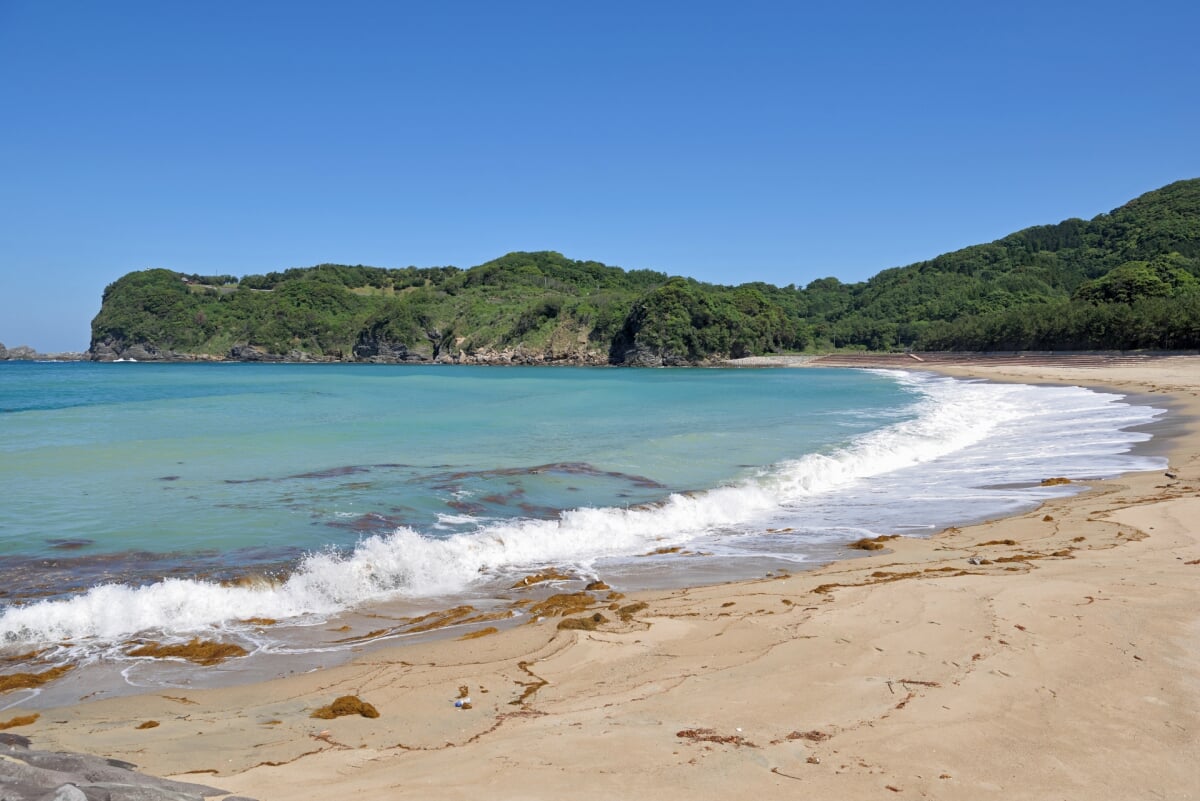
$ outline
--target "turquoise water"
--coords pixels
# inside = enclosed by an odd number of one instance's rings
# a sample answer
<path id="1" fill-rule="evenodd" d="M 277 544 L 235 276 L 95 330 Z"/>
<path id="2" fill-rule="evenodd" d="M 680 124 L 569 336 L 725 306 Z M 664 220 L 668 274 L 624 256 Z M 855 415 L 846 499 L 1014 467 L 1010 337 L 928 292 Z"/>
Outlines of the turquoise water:
<path id="1" fill-rule="evenodd" d="M 364 534 L 384 533 L 402 525 L 432 536 L 475 528 L 480 519 L 549 518 L 569 508 L 625 506 L 664 499 L 670 492 L 709 489 L 786 458 L 838 445 L 911 411 L 916 396 L 882 376 L 848 371 L 624 370 L 443 367 L 288 365 L 6 364 L 0 365 L 0 488 L 13 502 L 0 507 L 0 556 L 70 558 L 83 566 L 89 556 L 132 552 L 139 555 L 102 563 L 113 579 L 142 582 L 201 557 L 197 573 L 231 574 L 258 568 L 276 568 L 310 550 L 352 547 Z M 165 561 L 148 560 L 146 553 L 169 555 Z"/>
<path id="2" fill-rule="evenodd" d="M 342 365 L 0 363 L 0 648 L 22 649 L 56 643 L 55 659 L 123 663 L 131 636 L 176 640 L 198 635 L 243 641 L 257 655 L 348 649 L 298 633 L 334 619 L 402 603 L 430 607 L 503 598 L 516 577 L 552 565 L 623 589 L 724 580 L 836 559 L 850 540 L 885 533 L 927 534 L 943 527 L 1014 512 L 1079 486 L 1041 487 L 1041 478 L 1063 475 L 1083 479 L 1161 467 L 1164 460 L 1133 451 L 1161 409 L 1083 388 L 989 384 L 918 373 L 819 369 L 788 370 L 520 368 Z M 264 634 L 240 622 L 250 617 L 283 621 Z"/>

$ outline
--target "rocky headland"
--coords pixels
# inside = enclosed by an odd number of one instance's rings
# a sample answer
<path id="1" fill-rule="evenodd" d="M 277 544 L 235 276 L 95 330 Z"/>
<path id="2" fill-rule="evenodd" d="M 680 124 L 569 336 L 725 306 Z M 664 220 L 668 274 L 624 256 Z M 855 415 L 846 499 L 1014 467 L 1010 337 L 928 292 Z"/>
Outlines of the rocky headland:
<path id="1" fill-rule="evenodd" d="M 89 358 L 89 354 L 76 352 L 42 353 L 33 348 L 26 345 L 17 346 L 10 349 L 0 342 L 0 361 L 81 361 Z"/>

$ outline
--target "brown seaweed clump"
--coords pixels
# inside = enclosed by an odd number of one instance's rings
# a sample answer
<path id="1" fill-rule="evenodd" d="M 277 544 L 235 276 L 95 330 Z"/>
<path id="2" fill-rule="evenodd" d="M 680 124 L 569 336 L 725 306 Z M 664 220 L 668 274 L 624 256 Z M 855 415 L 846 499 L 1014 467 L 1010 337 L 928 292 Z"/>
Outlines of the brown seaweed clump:
<path id="1" fill-rule="evenodd" d="M 602 580 L 598 580 L 586 584 L 585 591 L 606 591 L 611 590 L 611 587 Z"/>
<path id="2" fill-rule="evenodd" d="M 610 621 L 598 611 L 589 617 L 575 618 L 567 618 L 560 621 L 556 627 L 560 630 L 574 630 L 593 631 L 603 624 Z"/>
<path id="3" fill-rule="evenodd" d="M 1071 479 L 1064 477 L 1051 477 L 1053 478 L 1048 478 L 1041 481 L 1041 486 L 1051 486 L 1067 484 L 1071 483 Z"/>
<path id="4" fill-rule="evenodd" d="M 72 669 L 72 665 L 62 665 L 40 673 L 30 673 L 24 672 L 4 675 L 0 675 L 0 692 L 5 692 L 16 689 L 22 689 L 38 687 L 56 679 Z"/>
<path id="5" fill-rule="evenodd" d="M 872 538 L 863 538 L 848 544 L 847 547 L 852 549 L 870 551 L 881 550 L 885 548 L 885 542 L 899 538 L 900 535 L 882 535 Z"/>
<path id="6" fill-rule="evenodd" d="M 722 735 L 709 728 L 682 729 L 676 733 L 676 737 L 694 742 L 707 742 L 734 745 L 738 747 L 744 747 L 758 748 L 756 744 L 739 735 Z"/>
<path id="7" fill-rule="evenodd" d="M 806 732 L 793 731 L 787 735 L 785 739 L 790 740 L 806 740 L 812 742 L 821 742 L 830 739 L 831 735 L 819 730 L 811 730 Z"/>
<path id="8" fill-rule="evenodd" d="M 155 720 L 147 720 L 142 723 L 135 727 L 135 728 L 139 730 L 143 730 L 155 728 L 161 724 Z"/>
<path id="9" fill-rule="evenodd" d="M 481 638 L 490 635 L 498 633 L 498 628 L 494 626 L 489 626 L 464 634 L 457 639 L 462 640 L 469 640 Z"/>
<path id="10" fill-rule="evenodd" d="M 648 608 L 648 604 L 644 602 L 636 602 L 620 607 L 617 611 L 618 615 L 623 622 L 629 622 L 635 614 Z"/>
<path id="11" fill-rule="evenodd" d="M 174 645 L 162 645 L 156 642 L 149 642 L 138 648 L 127 652 L 129 656 L 159 658 L 180 658 L 200 665 L 209 666 L 217 664 L 230 658 L 244 656 L 249 653 L 239 645 L 193 638 L 189 643 Z"/>
<path id="12" fill-rule="evenodd" d="M 0 721 L 0 730 L 5 730 L 16 727 L 21 726 L 31 725 L 39 719 L 40 715 L 36 713 L 31 715 L 14 717 L 6 721 Z"/>
<path id="13" fill-rule="evenodd" d="M 976 547 L 993 546 L 999 545 L 1008 546 L 1014 546 L 1018 545 L 1017 541 L 1010 539 L 1004 539 L 1002 540 L 992 540 L 978 543 Z"/>
<path id="14" fill-rule="evenodd" d="M 363 701 L 356 696 L 340 696 L 331 704 L 317 709 L 311 714 L 311 718 L 326 719 L 332 719 L 343 716 L 358 715 L 368 718 L 377 718 L 381 715 L 372 704 Z"/>
<path id="15" fill-rule="evenodd" d="M 446 610 L 430 613 L 412 620 L 407 632 L 412 633 L 421 633 L 458 623 L 465 622 L 463 619 L 475 612 L 475 608 L 469 605 L 461 605 Z"/>
<path id="16" fill-rule="evenodd" d="M 512 585 L 510 589 L 517 589 L 532 586 L 536 584 L 554 581 L 572 580 L 574 577 L 564 573 L 555 568 L 551 568 L 543 572 L 529 575 L 524 577 Z"/>
<path id="17" fill-rule="evenodd" d="M 596 603 L 595 599 L 585 592 L 555 594 L 530 606 L 528 612 L 535 621 L 537 617 L 560 616 L 582 612 Z"/>

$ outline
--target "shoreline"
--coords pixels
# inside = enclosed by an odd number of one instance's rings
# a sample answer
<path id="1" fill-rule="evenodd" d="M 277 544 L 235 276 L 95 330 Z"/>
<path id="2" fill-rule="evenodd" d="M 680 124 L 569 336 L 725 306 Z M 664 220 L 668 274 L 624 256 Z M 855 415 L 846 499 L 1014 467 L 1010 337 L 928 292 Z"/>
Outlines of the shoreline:
<path id="1" fill-rule="evenodd" d="M 559 616 L 468 641 L 448 639 L 373 650 L 349 664 L 252 685 L 140 695 L 46 710 L 38 721 L 15 730 L 40 747 L 85 751 L 137 763 L 144 771 L 209 784 L 257 798 L 321 798 L 355 793 L 418 798 L 474 797 L 485 786 L 502 787 L 500 797 L 629 796 L 717 798 L 813 791 L 827 797 L 1152 797 L 1187 797 L 1200 779 L 1199 615 L 1189 597 L 1200 570 L 1200 543 L 1184 522 L 1200 510 L 1194 491 L 1200 480 L 1200 357 L 1171 357 L 1144 365 L 1112 368 L 911 364 L 912 369 L 993 380 L 1080 384 L 1171 400 L 1170 415 L 1180 431 L 1166 442 L 1173 479 L 1155 471 L 1088 483 L 1091 489 L 1022 514 L 916 539 L 888 540 L 886 549 L 800 573 L 729 584 L 635 594 L 587 609 L 611 619 L 592 630 L 558 630 Z M 376 705 L 381 716 L 312 720 L 310 712 L 348 693 Z M 460 686 L 472 696 L 472 709 L 454 708 Z"/>

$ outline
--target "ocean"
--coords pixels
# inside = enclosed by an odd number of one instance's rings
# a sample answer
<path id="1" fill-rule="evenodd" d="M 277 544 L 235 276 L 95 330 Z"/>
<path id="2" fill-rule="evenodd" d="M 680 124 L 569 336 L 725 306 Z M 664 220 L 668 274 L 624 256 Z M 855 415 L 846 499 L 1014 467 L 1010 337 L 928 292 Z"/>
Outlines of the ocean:
<path id="1" fill-rule="evenodd" d="M 576 589 L 597 578 L 622 591 L 709 583 L 803 569 L 847 556 L 846 543 L 881 534 L 929 535 L 945 527 L 1006 515 L 1080 489 L 1079 480 L 1161 468 L 1166 460 L 1139 446 L 1164 409 L 1114 394 L 1073 387 L 1000 384 L 913 372 L 836 369 L 639 369 L 349 365 L 0 363 L 0 656 L 36 652 L 38 664 L 87 664 L 130 686 L 190 686 L 243 668 L 193 668 L 128 655 L 133 642 L 182 642 L 196 636 L 240 643 L 251 656 L 230 663 L 267 665 L 272 671 L 333 662 L 370 643 L 418 636 L 404 627 L 414 616 L 457 605 L 522 618 L 512 585 L 551 567 L 570 578 L 547 583 L 549 589 Z M 34 688 L 0 698 L 0 709 L 32 700 Z M 1069 476 L 1071 485 L 1042 486 L 1043 478 Z"/>

